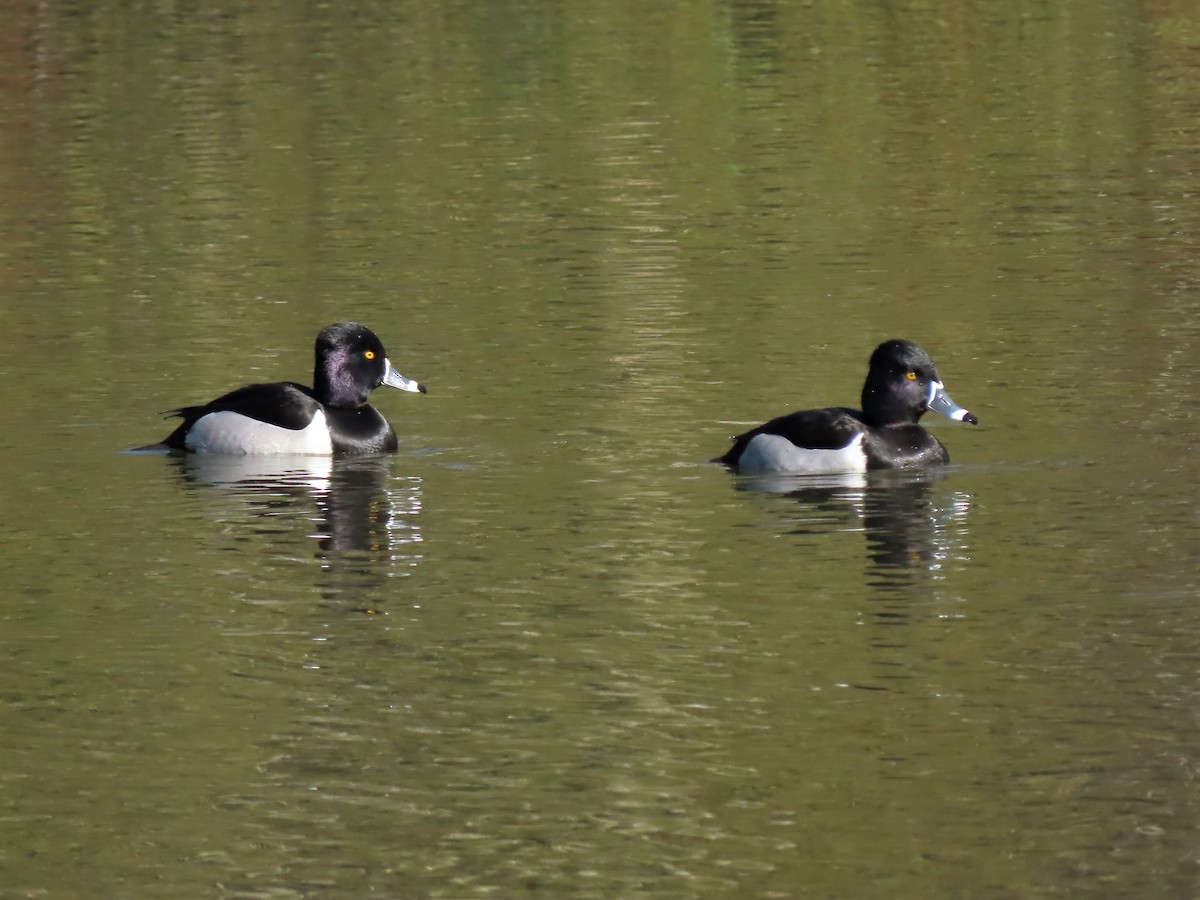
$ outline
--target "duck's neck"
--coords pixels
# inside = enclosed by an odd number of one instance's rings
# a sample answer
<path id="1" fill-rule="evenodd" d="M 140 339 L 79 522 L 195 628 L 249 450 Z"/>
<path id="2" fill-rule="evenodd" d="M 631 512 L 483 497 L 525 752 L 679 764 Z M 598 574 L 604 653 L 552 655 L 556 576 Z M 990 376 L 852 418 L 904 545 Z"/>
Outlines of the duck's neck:
<path id="1" fill-rule="evenodd" d="M 905 424 L 916 424 L 924 412 L 924 406 L 914 408 L 911 398 L 895 388 L 895 383 L 884 378 L 874 379 L 869 376 L 863 387 L 861 398 L 861 408 L 864 420 L 869 426 L 881 426 Z"/>
<path id="2" fill-rule="evenodd" d="M 320 401 L 332 407 L 345 408 L 357 408 L 366 404 L 370 391 L 356 381 L 347 367 L 334 364 L 323 366 L 319 361 L 314 370 L 314 392 Z"/>

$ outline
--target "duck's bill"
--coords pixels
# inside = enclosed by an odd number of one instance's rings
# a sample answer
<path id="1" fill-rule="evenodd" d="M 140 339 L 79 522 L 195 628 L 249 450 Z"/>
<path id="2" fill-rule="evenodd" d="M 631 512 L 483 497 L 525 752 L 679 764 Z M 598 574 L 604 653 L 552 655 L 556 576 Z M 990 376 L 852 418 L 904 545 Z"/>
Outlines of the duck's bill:
<path id="1" fill-rule="evenodd" d="M 427 393 L 426 387 L 415 380 L 407 378 L 397 371 L 392 365 L 389 360 L 385 360 L 385 373 L 382 384 L 406 391 L 412 392 Z"/>
<path id="2" fill-rule="evenodd" d="M 962 421 L 972 424 L 978 424 L 978 418 L 966 409 L 957 405 L 945 390 L 941 382 L 935 381 L 931 384 L 930 397 L 928 403 L 928 408 L 956 421 Z"/>

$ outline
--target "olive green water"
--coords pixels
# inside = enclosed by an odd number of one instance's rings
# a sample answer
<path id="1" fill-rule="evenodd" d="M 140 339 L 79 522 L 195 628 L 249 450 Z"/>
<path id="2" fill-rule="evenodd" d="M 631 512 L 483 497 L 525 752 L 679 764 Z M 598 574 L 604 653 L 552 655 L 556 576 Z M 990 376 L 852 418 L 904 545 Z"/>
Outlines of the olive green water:
<path id="1" fill-rule="evenodd" d="M 1200 15 L 1186 4 L 1068 3 L 479 3 L 41 4 L 0 0 L 0 384 L 4 397 L 0 452 L 0 897 L 243 898 L 1194 898 L 1200 891 L 1200 629 L 1196 474 L 1200 271 Z M 394 459 L 252 466 L 120 453 L 168 433 L 157 413 L 252 380 L 308 379 L 316 329 L 350 317 L 377 330 L 399 370 L 430 385 L 427 397 L 381 390 L 375 401 L 402 436 Z M 738 429 L 795 407 L 855 403 L 871 347 L 892 335 L 923 343 L 955 398 L 981 416 L 980 428 L 930 421 L 956 462 L 942 474 L 845 484 L 744 482 L 707 463 Z"/>

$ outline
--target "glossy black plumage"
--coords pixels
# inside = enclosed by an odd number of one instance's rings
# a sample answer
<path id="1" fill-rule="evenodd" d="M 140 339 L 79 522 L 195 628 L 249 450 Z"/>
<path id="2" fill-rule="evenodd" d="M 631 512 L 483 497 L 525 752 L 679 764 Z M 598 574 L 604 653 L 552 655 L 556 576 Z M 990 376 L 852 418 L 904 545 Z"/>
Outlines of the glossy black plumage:
<path id="1" fill-rule="evenodd" d="M 941 385 L 933 361 L 926 352 L 912 342 L 895 339 L 880 344 L 872 354 L 861 397 L 862 410 L 837 407 L 802 411 L 784 415 L 737 436 L 730 450 L 716 460 L 732 468 L 742 470 L 744 457 L 758 436 L 778 436 L 789 444 L 769 440 L 771 459 L 780 459 L 778 468 L 771 468 L 770 460 L 761 460 L 756 448 L 754 470 L 805 473 L 807 463 L 824 458 L 819 454 L 793 453 L 788 450 L 846 452 L 846 459 L 830 456 L 829 467 L 810 471 L 856 471 L 887 468 L 914 468 L 948 463 L 950 457 L 945 447 L 917 423 L 935 399 L 939 409 L 952 418 L 977 424 L 977 417 L 951 402 Z M 853 447 L 861 436 L 860 447 Z"/>
<path id="2" fill-rule="evenodd" d="M 250 385 L 232 391 L 202 405 L 185 407 L 168 413 L 184 420 L 170 435 L 152 449 L 165 448 L 182 451 L 228 453 L 331 453 L 335 455 L 356 455 L 395 451 L 398 440 L 390 424 L 366 399 L 380 384 L 425 393 L 425 387 L 399 374 L 392 367 L 376 334 L 356 323 L 336 323 L 321 330 L 316 340 L 313 389 L 290 381 Z M 323 415 L 327 435 L 313 419 Z M 278 432 L 261 426 L 273 426 Z"/>

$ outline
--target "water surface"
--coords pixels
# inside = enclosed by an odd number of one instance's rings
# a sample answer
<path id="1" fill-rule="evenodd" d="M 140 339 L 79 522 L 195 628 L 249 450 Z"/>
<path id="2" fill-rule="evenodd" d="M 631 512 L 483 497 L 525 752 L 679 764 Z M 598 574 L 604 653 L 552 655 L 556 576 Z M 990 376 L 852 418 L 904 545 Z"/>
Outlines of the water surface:
<path id="1" fill-rule="evenodd" d="M 1197 18 L 1181 9 L 1098 2 L 872 5 L 746 3 L 210 5 L 204 8 L 7 4 L 0 53 L 0 287 L 8 423 L 0 432 L 0 646 L 7 676 L 0 697 L 0 897 L 1192 897 L 1196 894 L 1197 496 L 1189 455 L 1197 439 Z M 380 460 L 214 461 L 121 453 L 169 432 L 157 413 L 256 379 L 308 380 L 317 328 L 350 317 L 378 331 L 398 369 L 429 384 L 427 397 L 381 391 L 375 400 L 401 433 L 400 453 Z M 954 397 L 980 415 L 980 428 L 930 421 L 955 461 L 943 472 L 825 481 L 736 479 L 709 462 L 738 430 L 794 407 L 855 403 L 872 346 L 897 335 L 925 345 Z"/>

